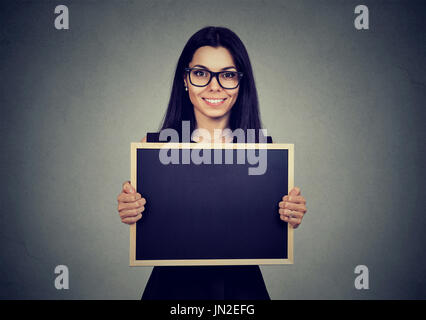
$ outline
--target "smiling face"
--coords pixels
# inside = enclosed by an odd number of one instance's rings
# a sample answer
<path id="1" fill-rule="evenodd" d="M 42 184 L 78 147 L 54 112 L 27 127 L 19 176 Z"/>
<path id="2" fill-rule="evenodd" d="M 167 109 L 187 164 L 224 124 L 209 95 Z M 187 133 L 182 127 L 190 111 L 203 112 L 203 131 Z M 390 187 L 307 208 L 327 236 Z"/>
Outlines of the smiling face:
<path id="1" fill-rule="evenodd" d="M 231 109 L 237 100 L 239 88 L 231 89 L 226 89 L 222 88 L 214 76 L 206 87 L 198 87 L 191 84 L 188 73 L 185 78 L 185 85 L 187 86 L 190 100 L 194 107 L 194 112 L 197 120 L 197 124 L 214 120 L 215 121 L 225 122 L 227 127 Z M 197 49 L 194 54 L 192 60 L 189 64 L 189 68 L 199 68 L 214 72 L 227 71 L 237 71 L 233 58 L 229 51 L 223 47 L 218 47 L 204 46 Z"/>

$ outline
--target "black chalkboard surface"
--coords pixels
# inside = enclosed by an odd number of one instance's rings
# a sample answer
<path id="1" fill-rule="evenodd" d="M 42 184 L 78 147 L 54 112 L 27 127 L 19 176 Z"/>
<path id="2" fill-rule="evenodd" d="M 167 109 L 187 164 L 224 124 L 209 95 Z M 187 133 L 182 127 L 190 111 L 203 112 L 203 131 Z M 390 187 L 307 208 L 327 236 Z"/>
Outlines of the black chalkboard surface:
<path id="1" fill-rule="evenodd" d="M 131 227 L 130 266 L 145 265 L 230 265 L 253 264 L 284 264 L 293 262 L 293 229 L 279 218 L 278 204 L 293 186 L 293 145 L 271 144 L 241 144 L 237 147 L 233 144 L 211 145 L 170 143 L 166 144 L 148 143 L 132 143 L 132 183 L 147 201 L 142 219 Z M 262 158 L 266 170 L 260 174 L 249 174 L 249 169 L 259 166 L 261 159 L 256 163 L 248 161 L 249 151 Z M 160 155 L 161 148 L 167 145 L 177 158 L 178 162 L 165 164 Z M 193 152 L 204 157 L 203 163 L 189 156 Z M 246 161 L 237 163 L 238 153 L 245 154 Z M 229 152 L 233 153 L 232 161 L 225 165 L 225 159 Z M 183 164 L 185 157 L 192 160 Z M 222 163 L 217 161 L 219 153 Z"/>

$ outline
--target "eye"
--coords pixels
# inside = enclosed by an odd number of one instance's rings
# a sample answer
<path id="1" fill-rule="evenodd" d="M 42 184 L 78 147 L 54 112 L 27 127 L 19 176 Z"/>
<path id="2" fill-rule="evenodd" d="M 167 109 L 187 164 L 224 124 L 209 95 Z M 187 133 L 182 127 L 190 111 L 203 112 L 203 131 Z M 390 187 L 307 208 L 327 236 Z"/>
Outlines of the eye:
<path id="1" fill-rule="evenodd" d="M 222 77 L 225 79 L 232 79 L 236 77 L 237 76 L 236 72 L 226 72 L 222 74 Z"/>
<path id="2" fill-rule="evenodd" d="M 208 72 L 207 72 L 204 70 L 193 70 L 193 75 L 197 77 L 206 77 L 208 76 Z"/>

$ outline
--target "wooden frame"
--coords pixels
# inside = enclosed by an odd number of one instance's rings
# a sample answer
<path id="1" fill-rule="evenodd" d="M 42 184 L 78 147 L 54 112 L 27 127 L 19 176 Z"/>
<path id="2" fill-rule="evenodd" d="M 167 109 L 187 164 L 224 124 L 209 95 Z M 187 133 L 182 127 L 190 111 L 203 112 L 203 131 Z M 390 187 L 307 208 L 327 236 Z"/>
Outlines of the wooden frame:
<path id="1" fill-rule="evenodd" d="M 191 260 L 136 260 L 136 231 L 137 223 L 130 225 L 130 266 L 155 266 L 210 265 L 265 265 L 288 264 L 293 264 L 294 260 L 293 245 L 293 228 L 287 222 L 287 259 L 213 259 Z M 217 149 L 284 149 L 288 150 L 288 189 L 287 194 L 294 186 L 294 144 L 267 144 L 269 143 L 260 144 L 246 143 L 248 144 L 237 143 L 207 144 L 203 143 L 167 143 L 167 148 L 174 149 Z M 165 146 L 165 143 L 131 143 L 131 184 L 137 189 L 137 149 L 160 149 Z"/>

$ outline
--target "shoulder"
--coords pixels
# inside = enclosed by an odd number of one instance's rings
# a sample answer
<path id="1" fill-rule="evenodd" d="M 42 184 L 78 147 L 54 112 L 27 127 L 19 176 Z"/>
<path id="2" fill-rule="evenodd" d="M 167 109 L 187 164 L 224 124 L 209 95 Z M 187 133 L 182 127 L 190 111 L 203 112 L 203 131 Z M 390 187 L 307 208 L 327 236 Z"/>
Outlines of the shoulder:
<path id="1" fill-rule="evenodd" d="M 144 139 L 143 138 L 143 142 L 153 143 L 157 143 L 160 142 L 159 136 L 160 138 L 160 133 L 158 132 L 147 132 L 147 133 Z"/>
<path id="2" fill-rule="evenodd" d="M 147 132 L 146 136 L 140 141 L 143 142 L 152 143 L 156 143 L 160 142 L 159 138 L 160 134 L 159 132 Z"/>

